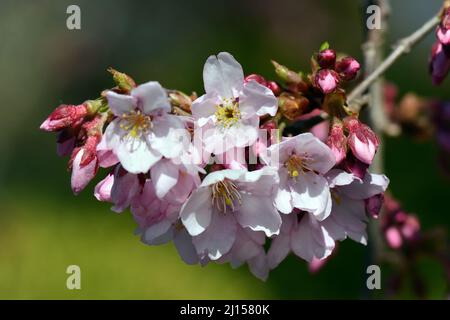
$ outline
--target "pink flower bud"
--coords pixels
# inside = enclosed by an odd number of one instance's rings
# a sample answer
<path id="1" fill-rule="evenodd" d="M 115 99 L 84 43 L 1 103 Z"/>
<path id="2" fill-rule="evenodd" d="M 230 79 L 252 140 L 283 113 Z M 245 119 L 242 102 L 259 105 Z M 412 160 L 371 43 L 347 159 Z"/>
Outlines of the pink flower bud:
<path id="1" fill-rule="evenodd" d="M 402 246 L 403 242 L 403 240 L 399 230 L 397 228 L 393 227 L 389 227 L 385 232 L 385 237 L 386 241 L 391 248 L 396 249 L 400 248 Z"/>
<path id="2" fill-rule="evenodd" d="M 327 69 L 321 69 L 321 70 L 317 72 L 315 76 L 314 81 L 315 86 L 319 89 L 325 94 L 331 93 L 332 92 L 336 89 L 338 85 L 340 80 L 338 75 L 335 71 Z"/>
<path id="3" fill-rule="evenodd" d="M 412 215 L 408 215 L 404 223 L 401 227 L 401 231 L 402 235 L 405 239 L 406 240 L 410 242 L 416 240 L 420 230 L 420 223 L 416 216 Z"/>
<path id="4" fill-rule="evenodd" d="M 97 172 L 98 168 L 97 160 L 95 159 L 83 165 L 82 163 L 84 158 L 84 160 L 89 159 L 89 155 L 86 159 L 85 157 L 88 152 L 83 148 L 79 148 L 74 151 L 74 158 L 72 162 L 72 168 L 71 185 L 74 195 L 80 193 L 95 176 L 96 172 Z"/>
<path id="5" fill-rule="evenodd" d="M 443 17 L 440 24 L 436 30 L 436 35 L 439 41 L 442 45 L 449 45 L 450 43 L 450 8 L 447 8 L 444 13 Z"/>
<path id="6" fill-rule="evenodd" d="M 244 83 L 247 83 L 253 80 L 264 86 L 267 86 L 267 82 L 264 77 L 260 76 L 262 75 L 254 74 L 250 74 L 244 78 Z"/>
<path id="7" fill-rule="evenodd" d="M 383 205 L 384 197 L 384 193 L 380 193 L 380 194 L 375 195 L 367 199 L 365 199 L 365 205 L 367 214 L 373 218 L 378 218 L 381 208 Z"/>
<path id="8" fill-rule="evenodd" d="M 95 196 L 97 200 L 104 202 L 111 202 L 111 190 L 114 183 L 114 176 L 111 172 L 108 176 L 97 184 L 94 191 L 94 196 Z"/>
<path id="9" fill-rule="evenodd" d="M 87 185 L 95 176 L 97 172 L 98 168 L 98 162 L 96 150 L 98 144 L 101 138 L 97 135 L 95 136 L 88 136 L 84 145 L 75 149 L 72 154 L 71 158 L 69 162 L 69 166 L 72 170 L 71 184 L 73 192 L 77 194 L 83 190 Z"/>
<path id="10" fill-rule="evenodd" d="M 344 134 L 343 128 L 342 124 L 336 124 L 331 127 L 330 133 L 327 140 L 327 144 L 331 150 L 334 154 L 336 159 L 336 164 L 339 164 L 345 159 L 347 151 L 347 140 Z"/>
<path id="11" fill-rule="evenodd" d="M 350 81 L 354 79 L 357 75 L 358 71 L 360 70 L 360 66 L 359 62 L 355 59 L 351 57 L 345 57 L 336 63 L 336 67 L 335 69 L 339 74 L 342 79 L 346 81 Z"/>
<path id="12" fill-rule="evenodd" d="M 448 73 L 450 69 L 450 49 L 444 46 L 438 41 L 433 45 L 429 65 L 429 71 L 432 77 L 432 81 L 434 85 L 439 85 L 444 80 Z"/>
<path id="13" fill-rule="evenodd" d="M 273 81 L 267 81 L 267 82 L 266 86 L 272 91 L 275 96 L 277 96 L 281 94 L 282 90 L 280 86 L 279 86 L 277 82 Z"/>
<path id="14" fill-rule="evenodd" d="M 53 111 L 45 121 L 41 124 L 40 129 L 47 131 L 58 131 L 70 127 L 75 127 L 81 124 L 82 120 L 88 113 L 88 107 L 84 104 L 79 105 L 61 105 Z"/>
<path id="15" fill-rule="evenodd" d="M 321 51 L 317 54 L 317 61 L 320 67 L 323 68 L 333 68 L 335 64 L 336 60 L 336 53 L 334 50 L 330 49 L 326 49 Z"/>
<path id="16" fill-rule="evenodd" d="M 375 133 L 366 125 L 362 123 L 357 119 L 353 117 L 347 117 L 344 121 L 344 127 L 349 131 L 348 140 L 348 144 L 354 156 L 360 160 L 360 161 L 369 165 L 371 164 L 379 145 L 379 140 Z"/>

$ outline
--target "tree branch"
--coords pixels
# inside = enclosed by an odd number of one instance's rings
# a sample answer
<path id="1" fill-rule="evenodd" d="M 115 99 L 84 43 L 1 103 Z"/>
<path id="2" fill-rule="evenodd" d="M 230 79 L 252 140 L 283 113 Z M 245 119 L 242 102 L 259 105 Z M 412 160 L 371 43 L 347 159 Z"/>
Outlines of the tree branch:
<path id="1" fill-rule="evenodd" d="M 440 14 L 434 16 L 417 30 L 409 36 L 404 38 L 399 41 L 398 45 L 384 61 L 362 82 L 348 95 L 349 106 L 353 100 L 363 94 L 385 71 L 397 60 L 404 54 L 409 53 L 410 50 L 418 43 L 430 32 L 439 24 L 440 20 Z"/>

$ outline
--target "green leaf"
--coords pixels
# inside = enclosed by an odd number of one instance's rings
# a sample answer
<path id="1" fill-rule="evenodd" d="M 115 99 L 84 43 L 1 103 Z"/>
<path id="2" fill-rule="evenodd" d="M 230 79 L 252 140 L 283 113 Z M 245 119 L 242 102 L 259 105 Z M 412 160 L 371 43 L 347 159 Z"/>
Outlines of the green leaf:
<path id="1" fill-rule="evenodd" d="M 329 49 L 330 46 L 328 42 L 326 40 L 320 47 L 319 51 L 323 51 L 324 50 Z"/>

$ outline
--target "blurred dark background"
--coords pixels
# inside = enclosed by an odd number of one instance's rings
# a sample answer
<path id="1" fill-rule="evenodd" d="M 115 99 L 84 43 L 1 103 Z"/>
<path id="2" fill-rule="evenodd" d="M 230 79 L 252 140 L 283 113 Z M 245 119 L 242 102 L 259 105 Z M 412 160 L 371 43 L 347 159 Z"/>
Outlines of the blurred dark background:
<path id="1" fill-rule="evenodd" d="M 266 283 L 256 280 L 244 266 L 234 272 L 228 265 L 188 266 L 182 262 L 173 246 L 147 247 L 133 233 L 135 225 L 128 213 L 119 215 L 109 211 L 109 204 L 96 202 L 92 194 L 95 182 L 76 198 L 72 195 L 66 160 L 55 155 L 55 136 L 39 131 L 39 125 L 59 103 L 82 103 L 85 99 L 96 98 L 102 90 L 114 85 L 106 69 L 111 66 L 129 74 L 138 82 L 157 80 L 165 87 L 202 93 L 202 68 L 207 56 L 223 51 L 231 52 L 243 66 L 246 73 L 259 73 L 269 78 L 276 78 L 269 60 L 274 59 L 294 69 L 309 71 L 309 57 L 327 39 L 336 50 L 361 58 L 363 35 L 362 2 L 358 0 L 305 0 L 125 1 L 87 0 L 20 1 L 0 0 L 0 95 L 1 99 L 0 172 L 0 298 L 124 298 L 145 299 L 210 298 L 357 298 L 362 296 L 366 275 L 366 248 L 349 240 L 342 243 L 337 254 L 318 275 L 309 274 L 305 263 L 292 256 L 273 272 Z M 407 209 L 420 217 L 424 230 L 439 225 L 447 229 L 450 224 L 448 201 L 450 182 L 440 175 L 436 162 L 436 146 L 432 143 L 419 143 L 406 138 L 392 139 L 386 141 L 386 173 L 391 180 L 391 190 Z M 386 78 L 396 83 L 401 93 L 413 90 L 422 95 L 450 98 L 449 80 L 439 88 L 433 88 L 427 69 L 428 55 L 434 36 L 430 35 L 409 55 L 404 57 L 387 73 Z M 394 0 L 390 22 L 389 43 L 413 31 L 439 9 L 441 0 Z M 442 298 L 445 288 L 442 268 L 430 259 L 420 263 L 420 272 L 425 278 L 430 297 Z M 82 291 L 66 290 L 66 267 L 71 264 L 80 265 L 82 273 Z M 66 9 L 71 3 L 81 7 L 81 30 L 68 30 Z M 398 297 L 411 297 L 407 290 Z"/>

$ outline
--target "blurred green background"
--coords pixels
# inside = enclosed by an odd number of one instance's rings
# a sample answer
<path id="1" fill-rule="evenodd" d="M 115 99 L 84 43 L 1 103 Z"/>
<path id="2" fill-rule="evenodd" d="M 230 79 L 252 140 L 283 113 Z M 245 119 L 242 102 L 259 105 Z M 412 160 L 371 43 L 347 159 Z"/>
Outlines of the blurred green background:
<path id="1" fill-rule="evenodd" d="M 228 265 L 188 266 L 182 262 L 173 246 L 147 247 L 133 233 L 135 225 L 128 213 L 119 215 L 109 211 L 109 205 L 97 202 L 92 195 L 95 181 L 78 198 L 72 195 L 65 160 L 55 155 L 55 136 L 38 130 L 40 123 L 61 102 L 76 104 L 97 96 L 101 90 L 112 86 L 111 76 L 105 70 L 111 66 L 131 75 L 139 82 L 158 79 L 165 87 L 202 93 L 202 67 L 208 55 L 228 50 L 240 61 L 247 73 L 258 72 L 269 78 L 275 78 L 269 61 L 273 58 L 295 69 L 308 70 L 310 55 L 327 39 L 335 49 L 360 58 L 363 35 L 361 0 L 292 0 L 138 1 L 65 1 L 20 1 L 0 0 L 0 95 L 1 99 L 0 172 L 0 299 L 30 298 L 99 299 L 162 299 L 355 298 L 364 297 L 367 248 L 350 241 L 343 242 L 337 254 L 318 275 L 309 274 L 305 263 L 291 256 L 272 273 L 266 284 L 254 278 L 245 267 L 233 271 Z M 436 146 L 432 143 L 419 143 L 406 139 L 389 139 L 386 144 L 386 172 L 391 180 L 391 189 L 408 210 L 418 214 L 425 229 L 440 225 L 448 229 L 450 218 L 447 201 L 450 183 L 441 176 L 436 164 Z M 400 60 L 387 74 L 387 79 L 397 83 L 401 93 L 414 89 L 420 95 L 450 98 L 450 80 L 439 88 L 432 87 L 427 71 L 428 52 L 434 38 L 431 34 L 414 52 Z M 441 0 L 394 0 L 392 4 L 390 42 L 413 31 L 438 10 Z M 425 260 L 420 271 L 427 280 L 430 297 L 443 297 L 445 286 L 440 265 Z M 66 267 L 72 264 L 80 265 L 82 274 L 82 290 L 66 290 Z M 81 30 L 70 31 L 66 27 L 66 7 L 74 3 L 81 7 Z M 411 297 L 406 291 L 401 297 Z"/>

